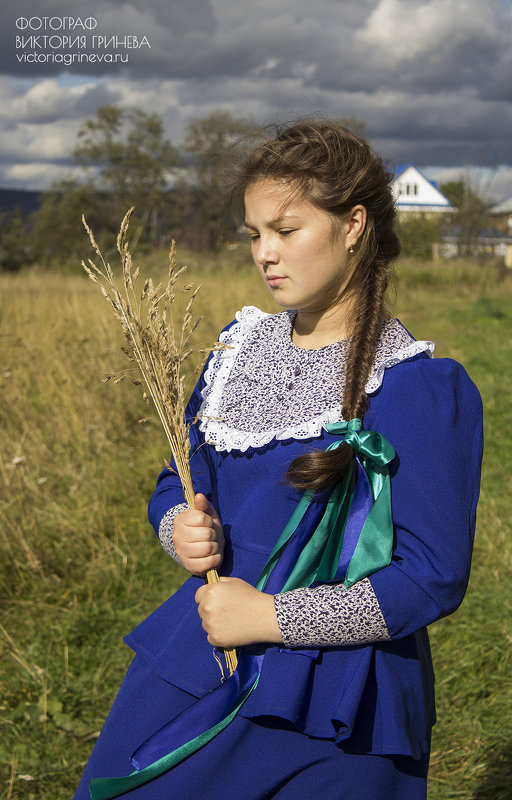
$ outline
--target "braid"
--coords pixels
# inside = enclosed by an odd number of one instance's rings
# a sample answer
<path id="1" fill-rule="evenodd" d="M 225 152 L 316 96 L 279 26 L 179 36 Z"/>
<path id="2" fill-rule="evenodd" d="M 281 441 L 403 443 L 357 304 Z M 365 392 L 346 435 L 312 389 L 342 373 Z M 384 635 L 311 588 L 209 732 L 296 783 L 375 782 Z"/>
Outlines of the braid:
<path id="1" fill-rule="evenodd" d="M 368 400 L 365 388 L 371 371 L 375 351 L 384 318 L 384 297 L 388 282 L 387 271 L 383 268 L 377 276 L 370 276 L 360 294 L 360 305 L 345 367 L 345 384 L 342 407 L 342 417 L 346 420 L 363 417 L 368 405 Z M 349 444 L 343 442 L 337 449 L 329 451 L 314 451 L 298 457 L 291 464 L 287 472 L 287 481 L 296 488 L 303 490 L 310 489 L 314 491 L 322 489 L 338 480 L 344 473 L 353 457 L 353 451 Z"/>
<path id="2" fill-rule="evenodd" d="M 268 178 L 287 182 L 292 199 L 305 199 L 337 220 L 343 221 L 355 206 L 361 205 L 366 209 L 367 219 L 365 228 L 357 243 L 354 256 L 355 278 L 359 288 L 354 318 L 351 322 L 352 335 L 344 371 L 345 383 L 342 410 L 343 419 L 362 418 L 369 404 L 365 389 L 370 374 L 379 337 L 386 314 L 384 300 L 393 261 L 400 253 L 400 244 L 394 229 L 396 210 L 390 187 L 391 177 L 380 159 L 363 139 L 334 122 L 312 120 L 278 128 L 275 136 L 257 147 L 247 157 L 235 176 L 232 194 L 233 209 L 238 220 L 243 220 L 243 198 L 248 187 L 259 180 Z M 353 457 L 352 447 L 344 443 L 335 450 L 311 452 L 295 459 L 287 472 L 287 481 L 296 488 L 318 490 L 340 479 Z"/>
<path id="3" fill-rule="evenodd" d="M 345 370 L 345 385 L 342 408 L 342 415 L 344 419 L 363 418 L 367 408 L 368 402 L 365 387 L 369 377 L 373 362 L 375 352 L 384 319 L 384 297 L 388 282 L 386 272 L 382 270 L 374 275 L 370 275 L 361 293 L 360 304 L 360 309 L 356 319 L 353 336 L 347 358 Z"/>

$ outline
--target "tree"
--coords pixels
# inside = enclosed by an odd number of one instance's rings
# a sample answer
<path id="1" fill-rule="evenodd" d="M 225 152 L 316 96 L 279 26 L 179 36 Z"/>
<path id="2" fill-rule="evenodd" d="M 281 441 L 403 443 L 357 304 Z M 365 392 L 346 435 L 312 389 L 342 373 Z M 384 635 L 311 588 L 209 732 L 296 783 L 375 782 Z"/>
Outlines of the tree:
<path id="1" fill-rule="evenodd" d="M 439 241 L 446 224 L 445 215 L 437 214 L 408 213 L 404 212 L 399 215 L 397 230 L 402 246 L 402 256 L 426 260 L 432 259 L 434 244 Z"/>
<path id="2" fill-rule="evenodd" d="M 216 110 L 208 116 L 191 122 L 187 127 L 183 149 L 191 155 L 192 191 L 196 195 L 194 204 L 197 209 L 194 221 L 198 234 L 202 236 L 205 245 L 213 249 L 220 247 L 229 231 L 232 231 L 227 184 L 225 174 L 227 161 L 234 156 L 234 145 L 258 130 L 255 124 L 250 120 L 233 117 L 228 110 Z"/>
<path id="3" fill-rule="evenodd" d="M 470 186 L 468 181 L 451 181 L 441 185 L 441 190 L 457 210 L 451 215 L 451 227 L 457 236 L 459 255 L 466 256 L 473 254 L 475 241 L 488 224 L 488 213 L 486 205 L 481 197 Z"/>
<path id="4" fill-rule="evenodd" d="M 20 209 L 16 208 L 12 213 L 0 215 L 0 270 L 5 271 L 14 272 L 19 270 L 30 262 L 27 230 Z"/>
<path id="5" fill-rule="evenodd" d="M 354 133 L 364 138 L 368 137 L 367 126 L 365 121 L 358 117 L 353 115 L 349 116 L 338 118 L 338 123 L 342 126 L 348 129 Z"/>
<path id="6" fill-rule="evenodd" d="M 57 262 L 67 265 L 73 264 L 80 265 L 80 259 L 87 250 L 88 240 L 81 220 L 83 213 L 92 227 L 97 230 L 103 222 L 102 217 L 101 199 L 91 185 L 78 183 L 71 179 L 66 179 L 53 185 L 50 190 L 43 194 L 41 205 L 32 220 L 31 249 L 32 261 L 36 263 L 51 264 Z"/>
<path id="7" fill-rule="evenodd" d="M 137 108 L 123 109 L 110 104 L 97 109 L 95 117 L 86 121 L 78 133 L 78 143 L 74 151 L 75 162 L 93 174 L 91 180 L 103 197 L 107 219 L 117 228 L 122 217 L 128 208 L 134 204 L 141 215 L 144 223 L 151 217 L 151 240 L 155 242 L 158 235 L 158 210 L 162 207 L 169 176 L 177 164 L 177 150 L 165 139 L 162 119 L 156 114 L 148 114 Z"/>

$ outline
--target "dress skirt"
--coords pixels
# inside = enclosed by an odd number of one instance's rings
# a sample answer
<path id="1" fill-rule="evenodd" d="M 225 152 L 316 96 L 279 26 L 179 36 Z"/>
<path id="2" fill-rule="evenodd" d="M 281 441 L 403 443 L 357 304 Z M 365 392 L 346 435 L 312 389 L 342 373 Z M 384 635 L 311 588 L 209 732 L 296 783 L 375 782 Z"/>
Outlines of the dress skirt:
<path id="1" fill-rule="evenodd" d="M 350 754 L 332 741 L 306 736 L 285 720 L 273 717 L 248 719 L 238 715 L 231 724 L 207 745 L 164 774 L 146 784 L 120 796 L 129 800 L 188 800 L 192 798 L 234 800 L 262 800 L 267 797 L 282 800 L 317 797 L 327 800 L 356 800 L 360 798 L 376 800 L 425 800 L 428 756 L 418 760 L 405 756 L 387 756 Z M 141 656 L 135 655 L 88 763 L 73 800 L 89 800 L 88 784 L 91 778 L 126 776 L 134 770 L 129 757 L 154 732 L 194 702 L 196 698 L 158 677 Z"/>

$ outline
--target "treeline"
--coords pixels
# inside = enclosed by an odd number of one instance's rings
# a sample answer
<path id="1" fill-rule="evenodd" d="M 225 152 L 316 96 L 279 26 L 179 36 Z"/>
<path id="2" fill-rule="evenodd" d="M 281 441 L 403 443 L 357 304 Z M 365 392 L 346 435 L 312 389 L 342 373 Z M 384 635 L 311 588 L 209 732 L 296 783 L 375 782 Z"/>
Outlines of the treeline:
<path id="1" fill-rule="evenodd" d="M 80 179 L 68 177 L 41 194 L 38 211 L 25 216 L 19 209 L 0 215 L 0 271 L 15 271 L 29 264 L 58 265 L 77 265 L 88 245 L 81 220 L 83 213 L 105 252 L 112 248 L 122 219 L 129 208 L 135 206 L 132 228 L 132 249 L 137 247 L 139 252 L 169 245 L 171 236 L 181 244 L 215 252 L 226 242 L 237 236 L 229 205 L 229 165 L 262 135 L 262 129 L 253 120 L 233 116 L 229 111 L 219 110 L 189 123 L 182 142 L 177 146 L 166 139 L 161 117 L 138 109 L 101 106 L 79 130 L 73 153 L 74 166 L 81 174 Z M 470 255 L 473 241 L 488 223 L 485 202 L 464 182 L 453 182 L 440 187 L 457 210 L 449 215 L 408 215 L 400 220 L 399 230 L 404 255 L 427 259 L 432 258 L 432 247 L 450 230 L 457 232 L 460 255 Z M 345 126 L 365 135 L 365 123 L 358 118 L 347 117 L 340 120 Z"/>
<path id="2" fill-rule="evenodd" d="M 69 176 L 41 194 L 39 209 L 25 218 L 19 209 L 3 214 L 0 220 L 0 270 L 15 271 L 30 263 L 49 264 L 76 263 L 77 256 L 83 256 L 85 235 L 81 220 L 83 213 L 101 244 L 107 248 L 113 244 L 123 216 L 130 207 L 136 206 L 131 229 L 139 251 L 169 244 L 169 236 L 194 247 L 215 250 L 236 234 L 229 207 L 226 167 L 235 154 L 261 135 L 261 130 L 252 120 L 234 117 L 229 111 L 217 110 L 208 116 L 190 122 L 186 129 L 184 141 L 177 147 L 165 137 L 162 119 L 158 114 L 148 114 L 137 108 L 122 109 L 116 106 L 102 106 L 79 130 L 73 153 L 74 166 L 82 168 L 83 177 L 79 180 Z"/>
<path id="3" fill-rule="evenodd" d="M 398 226 L 398 233 L 402 243 L 402 252 L 404 256 L 426 260 L 432 258 L 434 245 L 442 240 L 446 236 L 452 237 L 459 256 L 467 258 L 475 254 L 475 245 L 481 233 L 492 226 L 487 204 L 479 194 L 470 186 L 468 181 L 451 181 L 441 185 L 440 190 L 450 202 L 454 210 L 449 213 L 407 213 L 400 216 Z"/>

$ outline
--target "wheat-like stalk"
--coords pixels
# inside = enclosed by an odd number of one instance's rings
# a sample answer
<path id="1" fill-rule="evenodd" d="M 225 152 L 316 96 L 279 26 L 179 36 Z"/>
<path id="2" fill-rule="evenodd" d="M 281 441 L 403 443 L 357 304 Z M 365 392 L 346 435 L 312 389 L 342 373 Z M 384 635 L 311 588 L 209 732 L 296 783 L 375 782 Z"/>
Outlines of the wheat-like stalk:
<path id="1" fill-rule="evenodd" d="M 167 284 L 163 289 L 161 284 L 155 285 L 150 277 L 146 280 L 140 293 L 136 287 L 140 269 L 134 266 L 127 239 L 132 207 L 123 219 L 117 239 L 117 248 L 121 258 L 122 278 L 118 286 L 109 263 L 105 260 L 92 231 L 83 216 L 82 220 L 100 263 L 99 267 L 93 260 L 82 261 L 82 266 L 93 282 L 97 284 L 121 325 L 127 343 L 122 349 L 126 356 L 136 364 L 146 388 L 144 395 L 152 400 L 165 432 L 183 489 L 185 498 L 190 508 L 194 508 L 194 493 L 189 460 L 190 451 L 189 426 L 185 419 L 185 380 L 182 367 L 185 362 L 200 351 L 191 347 L 191 338 L 201 319 L 193 320 L 192 308 L 198 289 L 189 284 L 182 288 L 191 292 L 179 329 L 175 323 L 174 308 L 178 279 L 187 268 L 176 266 L 174 240 L 169 255 L 169 267 Z M 225 650 L 225 659 L 231 674 L 236 667 L 237 661 L 235 650 Z M 208 570 L 206 577 L 209 583 L 219 582 L 217 570 Z M 106 379 L 125 377 L 109 374 Z M 142 384 L 136 378 L 133 383 Z"/>

